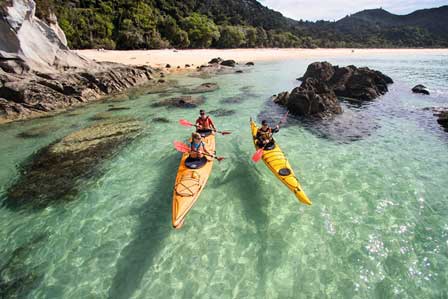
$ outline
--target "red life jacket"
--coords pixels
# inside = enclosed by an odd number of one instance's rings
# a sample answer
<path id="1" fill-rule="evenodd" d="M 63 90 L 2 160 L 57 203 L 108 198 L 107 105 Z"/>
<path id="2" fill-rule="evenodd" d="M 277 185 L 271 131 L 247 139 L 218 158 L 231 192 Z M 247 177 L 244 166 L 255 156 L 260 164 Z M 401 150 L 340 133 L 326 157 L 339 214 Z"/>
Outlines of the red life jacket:
<path id="1" fill-rule="evenodd" d="M 202 128 L 200 129 L 211 129 L 211 127 L 213 123 L 211 119 L 208 116 L 204 119 L 203 120 L 200 116 L 196 121 L 196 124 L 201 125 Z"/>

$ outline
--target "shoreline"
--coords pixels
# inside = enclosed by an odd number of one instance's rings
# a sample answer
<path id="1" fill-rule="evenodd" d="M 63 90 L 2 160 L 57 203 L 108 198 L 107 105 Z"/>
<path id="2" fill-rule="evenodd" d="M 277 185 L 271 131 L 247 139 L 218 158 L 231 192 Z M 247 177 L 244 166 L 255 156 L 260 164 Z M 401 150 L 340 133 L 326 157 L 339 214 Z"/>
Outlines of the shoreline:
<path id="1" fill-rule="evenodd" d="M 448 48 L 428 49 L 418 49 L 402 48 L 398 49 L 380 48 L 367 49 L 347 48 L 335 48 L 331 49 L 323 48 L 314 49 L 294 48 L 238 48 L 236 49 L 194 49 L 180 50 L 174 49 L 152 50 L 73 50 L 78 54 L 87 58 L 101 62 L 106 61 L 131 65 L 148 65 L 158 68 L 163 68 L 170 72 L 194 70 L 199 66 L 206 64 L 213 58 L 220 57 L 225 60 L 232 59 L 239 63 L 267 61 L 277 61 L 300 58 L 305 59 L 309 58 L 324 59 L 342 56 L 357 57 L 386 54 L 394 55 L 433 54 L 443 54 L 448 55 Z M 172 67 L 164 68 L 168 63 Z M 186 67 L 187 63 L 191 67 Z"/>

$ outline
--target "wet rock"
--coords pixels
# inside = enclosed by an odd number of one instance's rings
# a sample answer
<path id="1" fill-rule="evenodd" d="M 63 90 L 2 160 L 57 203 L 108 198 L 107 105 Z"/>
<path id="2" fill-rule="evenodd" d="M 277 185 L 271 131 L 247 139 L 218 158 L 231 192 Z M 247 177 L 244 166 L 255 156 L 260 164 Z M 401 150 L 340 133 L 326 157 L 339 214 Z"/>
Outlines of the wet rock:
<path id="1" fill-rule="evenodd" d="M 236 70 L 235 73 L 243 73 L 243 71 L 241 70 Z"/>
<path id="2" fill-rule="evenodd" d="M 156 82 L 159 83 L 166 83 L 166 80 L 162 79 L 160 79 Z"/>
<path id="3" fill-rule="evenodd" d="M 189 68 L 190 66 L 190 64 L 185 64 L 185 68 Z"/>
<path id="4" fill-rule="evenodd" d="M 165 67 L 166 68 L 171 68 L 171 65 L 170 64 L 166 64 Z"/>
<path id="5" fill-rule="evenodd" d="M 71 134 L 56 142 L 42 149 L 21 167 L 21 175 L 7 191 L 6 205 L 13 207 L 31 205 L 35 207 L 45 207 L 52 203 L 75 198 L 71 195 L 76 194 L 79 189 L 80 180 L 89 178 L 101 171 L 100 167 L 102 163 L 111 157 L 140 134 L 142 130 L 142 125 L 139 121 L 127 118 L 119 118 L 108 121 L 101 122 Z"/>
<path id="6" fill-rule="evenodd" d="M 209 61 L 208 64 L 218 64 L 222 62 L 223 60 L 222 58 L 218 57 L 216 58 L 214 58 Z"/>
<path id="7" fill-rule="evenodd" d="M 248 62 L 247 61 L 246 66 L 254 66 L 254 62 Z"/>
<path id="8" fill-rule="evenodd" d="M 392 79 L 378 71 L 372 70 L 368 68 L 358 68 L 354 66 L 341 67 L 333 66 L 327 62 L 316 62 L 309 65 L 306 72 L 302 78 L 302 84 L 293 90 L 289 95 L 282 93 L 273 98 L 274 102 L 285 106 L 292 112 L 299 115 L 314 115 L 322 118 L 343 112 L 337 97 L 343 97 L 363 101 L 370 101 L 381 95 L 385 94 L 388 90 L 387 85 L 393 83 Z"/>
<path id="9" fill-rule="evenodd" d="M 118 111 L 129 110 L 132 108 L 126 107 L 112 107 L 107 110 L 109 111 Z"/>
<path id="10" fill-rule="evenodd" d="M 220 64 L 224 66 L 233 67 L 235 67 L 236 63 L 234 60 L 223 60 L 225 61 L 221 61 Z"/>
<path id="11" fill-rule="evenodd" d="M 208 92 L 212 92 L 218 89 L 219 89 L 219 87 L 217 83 L 204 83 L 192 89 L 186 91 L 185 93 L 191 94 L 204 93 Z"/>
<path id="12" fill-rule="evenodd" d="M 430 93 L 426 86 L 419 84 L 412 88 L 412 92 L 414 93 L 418 93 L 426 95 L 430 95 Z"/>
<path id="13" fill-rule="evenodd" d="M 434 114 L 437 118 L 437 122 L 448 132 L 448 108 L 443 108 L 441 109 L 437 109 Z"/>
<path id="14" fill-rule="evenodd" d="M 217 117 L 222 117 L 234 115 L 236 112 L 235 110 L 225 109 L 218 109 L 210 111 L 209 110 L 209 114 L 210 114 Z"/>
<path id="15" fill-rule="evenodd" d="M 156 117 L 152 119 L 153 122 L 160 123 L 168 123 L 171 121 L 164 117 Z"/>
<path id="16" fill-rule="evenodd" d="M 162 101 L 155 103 L 150 106 L 155 107 L 163 107 L 161 106 L 180 108 L 196 108 L 196 107 L 205 103 L 205 98 L 201 96 L 196 97 L 194 96 L 180 96 L 178 97 L 174 97 L 162 100 Z"/>
<path id="17" fill-rule="evenodd" d="M 45 137 L 49 135 L 52 132 L 56 131 L 56 127 L 49 125 L 45 125 L 41 126 L 33 127 L 29 129 L 18 134 L 17 136 L 21 138 L 36 138 Z"/>
<path id="18" fill-rule="evenodd" d="M 93 116 L 89 118 L 92 121 L 97 121 L 106 120 L 110 119 L 114 117 L 114 114 L 110 112 L 100 112 L 93 115 Z"/>

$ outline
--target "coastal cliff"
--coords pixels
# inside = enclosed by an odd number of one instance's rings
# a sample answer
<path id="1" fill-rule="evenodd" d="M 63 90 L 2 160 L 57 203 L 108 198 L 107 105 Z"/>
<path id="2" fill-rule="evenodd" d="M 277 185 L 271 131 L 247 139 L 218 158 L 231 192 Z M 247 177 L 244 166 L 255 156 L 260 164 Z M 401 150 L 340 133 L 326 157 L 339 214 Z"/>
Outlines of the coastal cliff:
<path id="1" fill-rule="evenodd" d="M 46 23 L 35 16 L 36 6 L 34 0 L 10 0 L 2 3 L 0 7 L 0 123 L 41 116 L 117 93 L 122 92 L 128 88 L 154 82 L 154 70 L 147 66 L 138 66 L 134 67 L 109 63 L 99 63 L 80 56 L 68 48 L 64 33 L 58 25 L 55 15 L 50 13 Z"/>

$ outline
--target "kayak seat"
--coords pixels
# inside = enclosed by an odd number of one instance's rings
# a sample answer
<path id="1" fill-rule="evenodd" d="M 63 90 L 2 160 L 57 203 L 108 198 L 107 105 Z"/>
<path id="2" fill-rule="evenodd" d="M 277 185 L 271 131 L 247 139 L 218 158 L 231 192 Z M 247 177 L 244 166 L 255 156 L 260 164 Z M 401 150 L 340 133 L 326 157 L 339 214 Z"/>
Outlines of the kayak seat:
<path id="1" fill-rule="evenodd" d="M 208 136 L 212 134 L 212 130 L 197 130 L 197 134 L 198 132 L 203 138 Z"/>
<path id="2" fill-rule="evenodd" d="M 291 174 L 291 173 L 290 169 L 286 168 L 283 168 L 279 170 L 278 173 L 281 176 L 287 176 Z"/>
<path id="3" fill-rule="evenodd" d="M 185 161 L 185 166 L 190 169 L 199 169 L 203 167 L 207 162 L 208 161 L 206 157 L 202 157 L 201 159 L 197 159 L 188 157 Z"/>

